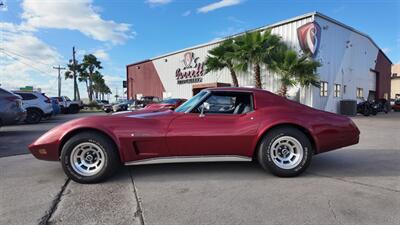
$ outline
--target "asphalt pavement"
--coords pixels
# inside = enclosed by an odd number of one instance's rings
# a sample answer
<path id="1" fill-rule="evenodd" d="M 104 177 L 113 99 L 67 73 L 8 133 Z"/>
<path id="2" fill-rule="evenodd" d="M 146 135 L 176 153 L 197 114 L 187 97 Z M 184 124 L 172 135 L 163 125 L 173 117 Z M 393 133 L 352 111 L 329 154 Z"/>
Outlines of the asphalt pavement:
<path id="1" fill-rule="evenodd" d="M 193 163 L 132 166 L 121 169 L 115 177 L 101 184 L 82 185 L 66 179 L 58 162 L 48 162 L 36 160 L 31 155 L 25 155 L 0 158 L 0 224 L 163 224 L 200 224 L 316 224 L 328 225 L 363 224 L 374 224 L 387 225 L 400 224 L 400 163 L 400 140 L 397 136 L 400 130 L 400 113 L 392 113 L 369 117 L 357 117 L 353 119 L 361 131 L 360 144 L 315 156 L 309 169 L 301 176 L 294 178 L 278 178 L 264 171 L 256 163 L 231 162 Z M 17 147 L 0 138 L 0 142 L 8 145 L 12 149 Z"/>
<path id="2" fill-rule="evenodd" d="M 11 156 L 16 155 L 25 154 L 29 153 L 27 146 L 33 142 L 33 141 L 52 128 L 60 124 L 68 121 L 74 119 L 87 116 L 94 115 L 100 115 L 106 113 L 81 113 L 77 114 L 63 114 L 57 115 L 47 120 L 43 120 L 37 124 L 21 124 L 12 126 L 8 126 L 0 127 L 0 157 Z"/>

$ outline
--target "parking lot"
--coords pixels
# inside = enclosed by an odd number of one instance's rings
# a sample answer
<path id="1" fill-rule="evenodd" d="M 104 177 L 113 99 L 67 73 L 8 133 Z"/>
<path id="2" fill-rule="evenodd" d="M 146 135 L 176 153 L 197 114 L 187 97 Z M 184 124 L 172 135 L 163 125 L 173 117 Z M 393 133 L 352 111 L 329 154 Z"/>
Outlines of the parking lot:
<path id="1" fill-rule="evenodd" d="M 230 162 L 150 165 L 134 166 L 121 169 L 118 175 L 102 184 L 82 185 L 68 180 L 64 174 L 59 163 L 40 161 L 27 154 L 27 145 L 41 134 L 58 124 L 74 118 L 91 114 L 62 115 L 37 125 L 23 125 L 0 128 L 0 224 L 183 224 L 368 224 L 400 224 L 400 147 L 400 113 L 391 113 L 368 117 L 358 116 L 353 119 L 361 131 L 360 144 L 315 156 L 309 169 L 302 176 L 295 178 L 279 178 L 266 173 L 256 163 Z"/>

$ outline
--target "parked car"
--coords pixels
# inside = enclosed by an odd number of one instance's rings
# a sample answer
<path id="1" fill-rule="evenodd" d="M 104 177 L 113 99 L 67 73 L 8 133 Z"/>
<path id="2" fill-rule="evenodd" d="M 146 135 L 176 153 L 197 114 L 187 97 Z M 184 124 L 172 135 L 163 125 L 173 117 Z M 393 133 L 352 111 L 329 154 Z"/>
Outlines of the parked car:
<path id="1" fill-rule="evenodd" d="M 106 105 L 102 105 L 104 106 L 102 107 L 104 112 L 109 113 L 113 111 L 113 104 L 104 104 Z"/>
<path id="2" fill-rule="evenodd" d="M 71 113 L 72 114 L 79 113 L 80 109 L 84 108 L 83 107 L 83 102 L 81 101 L 72 101 L 66 96 L 62 96 L 60 97 L 56 97 L 59 102 L 60 108 L 61 108 L 61 112 L 65 114 Z"/>
<path id="3" fill-rule="evenodd" d="M 113 105 L 112 106 L 113 112 L 127 111 L 130 105 L 131 105 L 135 103 L 135 100 L 130 100 L 125 99 L 121 100 L 117 103 Z"/>
<path id="4" fill-rule="evenodd" d="M 393 104 L 392 109 L 396 112 L 400 112 L 400 99 L 398 99 L 394 101 L 394 106 Z"/>
<path id="5" fill-rule="evenodd" d="M 44 134 L 29 146 L 31 153 L 38 159 L 60 161 L 65 173 L 73 180 L 82 183 L 92 183 L 99 182 L 112 175 L 121 164 L 130 165 L 163 162 L 228 160 L 250 161 L 256 159 L 263 168 L 280 177 L 292 177 L 301 174 L 309 165 L 313 155 L 358 143 L 360 131 L 349 117 L 318 110 L 284 98 L 264 90 L 247 88 L 214 88 L 203 90 L 174 110 L 167 110 L 145 113 L 136 111 L 106 116 L 95 116 L 82 118 L 65 123 Z M 225 106 L 230 101 L 230 107 Z"/>
<path id="6" fill-rule="evenodd" d="M 166 99 L 158 103 L 151 103 L 146 105 L 145 109 L 151 109 L 155 110 L 165 108 L 165 109 L 169 109 L 173 110 L 178 107 L 186 101 L 187 101 L 187 99 L 173 98 L 169 98 L 171 99 Z"/>
<path id="7" fill-rule="evenodd" d="M 58 97 L 53 97 L 49 98 L 51 99 L 53 110 L 53 114 L 56 115 L 60 113 L 61 112 L 61 108 L 59 104 L 59 102 L 57 98 Z"/>
<path id="8" fill-rule="evenodd" d="M 139 100 L 137 104 L 139 106 L 137 107 L 143 108 L 147 106 L 149 104 L 158 103 L 162 100 L 158 97 L 154 96 L 142 96 Z"/>
<path id="9" fill-rule="evenodd" d="M 16 124 L 20 122 L 25 120 L 27 114 L 22 104 L 22 97 L 6 90 L 1 88 L 0 89 L 0 126 L 11 125 Z"/>
<path id="10" fill-rule="evenodd" d="M 49 98 L 43 93 L 36 91 L 14 91 L 12 92 L 22 97 L 23 105 L 27 112 L 27 114 L 25 122 L 29 124 L 34 124 L 38 123 L 44 118 L 48 118 L 52 116 L 53 112 L 53 107 L 50 98 Z"/>

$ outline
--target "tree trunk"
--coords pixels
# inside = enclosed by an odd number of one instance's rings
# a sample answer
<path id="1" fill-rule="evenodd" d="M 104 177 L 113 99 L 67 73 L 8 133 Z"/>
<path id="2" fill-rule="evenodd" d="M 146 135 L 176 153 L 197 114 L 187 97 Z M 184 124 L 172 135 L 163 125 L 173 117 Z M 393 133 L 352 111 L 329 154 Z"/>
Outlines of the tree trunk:
<path id="1" fill-rule="evenodd" d="M 89 96 L 89 98 L 90 103 L 93 99 L 93 93 L 92 78 L 92 73 L 90 70 L 89 75 L 89 94 L 88 98 Z"/>
<path id="2" fill-rule="evenodd" d="M 229 68 L 232 80 L 232 83 L 234 87 L 238 87 L 239 86 L 237 77 L 236 73 L 232 67 Z"/>
<path id="3" fill-rule="evenodd" d="M 88 96 L 90 95 L 88 82 L 86 78 L 85 82 L 87 90 Z"/>
<path id="4" fill-rule="evenodd" d="M 253 70 L 254 68 L 254 76 L 255 88 L 259 88 L 260 89 L 262 88 L 261 77 L 261 71 L 260 66 L 259 64 L 255 64 Z"/>
<path id="5" fill-rule="evenodd" d="M 287 86 L 284 84 L 282 84 L 278 92 L 278 95 L 283 97 L 287 97 Z"/>
<path id="6" fill-rule="evenodd" d="M 78 83 L 76 79 L 74 81 L 76 89 L 74 91 L 74 93 L 77 93 L 73 95 L 75 96 L 76 94 L 76 99 L 79 100 L 80 100 L 80 97 Z"/>

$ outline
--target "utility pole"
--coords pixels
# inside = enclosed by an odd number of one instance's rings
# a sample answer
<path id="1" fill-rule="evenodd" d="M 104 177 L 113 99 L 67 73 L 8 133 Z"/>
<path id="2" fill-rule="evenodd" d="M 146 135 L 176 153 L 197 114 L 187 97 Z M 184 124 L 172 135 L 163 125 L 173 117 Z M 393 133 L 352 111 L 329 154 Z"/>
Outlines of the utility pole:
<path id="1" fill-rule="evenodd" d="M 58 97 L 62 96 L 61 95 L 61 70 L 65 70 L 66 69 L 65 67 L 61 67 L 59 64 L 58 67 L 53 66 L 53 69 L 57 69 L 58 71 Z"/>
<path id="2" fill-rule="evenodd" d="M 75 55 L 76 53 L 74 45 L 72 50 L 73 56 L 73 71 L 74 87 L 74 101 L 78 100 L 77 99 L 77 88 L 76 73 L 76 64 Z"/>

